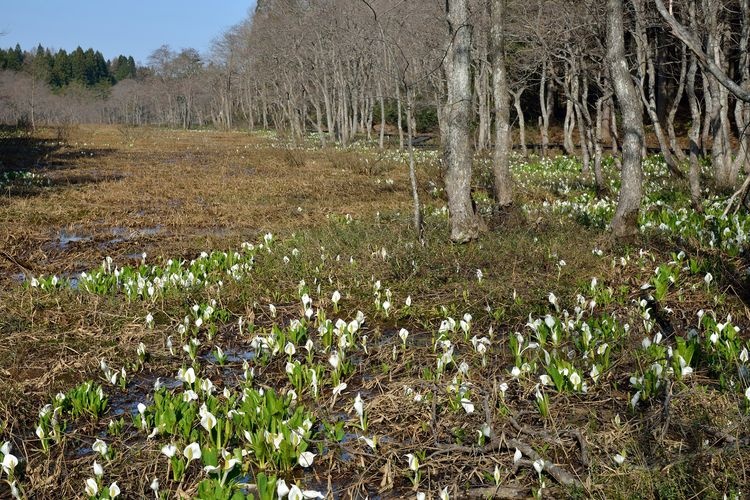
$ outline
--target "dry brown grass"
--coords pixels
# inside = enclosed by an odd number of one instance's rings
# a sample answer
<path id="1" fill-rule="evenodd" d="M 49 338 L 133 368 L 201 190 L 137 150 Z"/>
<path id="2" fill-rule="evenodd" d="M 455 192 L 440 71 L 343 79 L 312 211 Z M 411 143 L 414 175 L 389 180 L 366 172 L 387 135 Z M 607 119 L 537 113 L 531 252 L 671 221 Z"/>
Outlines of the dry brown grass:
<path id="1" fill-rule="evenodd" d="M 375 177 L 350 162 L 346 153 L 289 151 L 246 133 L 144 129 L 123 129 L 119 127 L 78 127 L 70 130 L 67 144 L 42 158 L 34 171 L 48 177 L 54 187 L 33 193 L 7 194 L 0 200 L 0 248 L 38 274 L 78 272 L 96 266 L 106 254 L 120 261 L 145 253 L 157 255 L 190 256 L 208 248 L 231 248 L 271 228 L 280 235 L 321 224 L 329 214 L 366 214 L 409 207 L 407 189 L 394 190 L 375 184 Z M 5 278 L 20 270 L 7 260 L 1 260 L 0 271 Z M 85 239 L 60 247 L 60 233 Z M 406 175 L 402 168 L 388 174 L 397 181 L 405 181 Z M 45 139 L 55 140 L 55 130 L 43 131 Z M 5 163 L 5 169 L 13 169 L 13 163 Z"/>

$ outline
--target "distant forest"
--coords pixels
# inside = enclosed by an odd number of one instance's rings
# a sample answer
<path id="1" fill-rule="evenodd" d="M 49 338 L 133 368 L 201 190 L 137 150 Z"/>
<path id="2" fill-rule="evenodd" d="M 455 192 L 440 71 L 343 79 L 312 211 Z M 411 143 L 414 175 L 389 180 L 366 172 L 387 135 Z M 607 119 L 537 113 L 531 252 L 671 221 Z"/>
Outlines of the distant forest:
<path id="1" fill-rule="evenodd" d="M 14 48 L 0 49 L 0 70 L 25 71 L 32 74 L 36 78 L 45 82 L 54 90 L 62 89 L 75 82 L 86 87 L 108 87 L 128 78 L 135 78 L 138 70 L 135 62 L 132 56 L 121 55 L 109 61 L 105 59 L 102 53 L 91 48 L 83 50 L 80 46 L 70 53 L 62 49 L 54 53 L 49 49 L 39 45 L 34 52 L 25 51 L 17 44 Z"/>

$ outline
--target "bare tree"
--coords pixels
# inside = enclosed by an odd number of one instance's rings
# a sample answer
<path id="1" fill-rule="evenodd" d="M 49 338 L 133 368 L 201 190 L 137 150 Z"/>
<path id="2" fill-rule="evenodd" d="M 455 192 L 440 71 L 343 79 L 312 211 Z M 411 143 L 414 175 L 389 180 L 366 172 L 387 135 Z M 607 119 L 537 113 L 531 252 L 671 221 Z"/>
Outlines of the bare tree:
<path id="1" fill-rule="evenodd" d="M 727 74 L 716 62 L 713 56 L 703 50 L 701 42 L 695 34 L 678 22 L 665 6 L 662 0 L 654 0 L 656 6 L 660 14 L 668 24 L 673 34 L 684 43 L 695 54 L 702 66 L 716 78 L 718 82 L 739 99 L 746 102 L 750 102 L 750 89 L 744 88 L 730 78 Z"/>

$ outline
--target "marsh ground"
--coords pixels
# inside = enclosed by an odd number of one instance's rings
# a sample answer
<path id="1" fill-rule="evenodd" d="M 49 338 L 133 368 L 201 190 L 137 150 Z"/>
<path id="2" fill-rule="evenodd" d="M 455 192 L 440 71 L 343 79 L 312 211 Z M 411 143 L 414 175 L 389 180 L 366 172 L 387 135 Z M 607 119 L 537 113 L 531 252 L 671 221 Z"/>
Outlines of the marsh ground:
<path id="1" fill-rule="evenodd" d="M 273 135 L 112 127 L 74 127 L 29 135 L 7 130 L 0 141 L 3 172 L 34 172 L 3 182 L 0 203 L 0 332 L 0 431 L 20 461 L 14 473 L 17 487 L 28 497 L 80 497 L 95 458 L 105 466 L 100 490 L 116 480 L 125 498 L 153 495 L 148 486 L 158 477 L 162 494 L 223 497 L 222 485 L 236 493 L 262 494 L 258 472 L 336 497 L 439 495 L 521 497 L 533 495 L 626 498 L 718 497 L 747 494 L 748 399 L 745 231 L 750 225 L 743 214 L 723 222 L 713 215 L 721 200 L 709 200 L 704 215 L 685 211 L 686 199 L 657 160 L 649 165 L 649 195 L 644 209 L 642 237 L 625 245 L 611 243 L 604 227 L 617 190 L 615 172 L 608 168 L 613 194 L 599 201 L 574 160 L 515 161 L 518 205 L 504 220 L 491 220 L 479 241 L 458 247 L 449 243 L 437 152 L 419 151 L 418 173 L 426 220 L 425 240 L 415 240 L 409 221 L 410 201 L 405 155 L 360 145 L 344 149 L 291 146 Z M 244 393 L 260 389 L 285 395 L 273 433 L 301 407 L 313 425 L 294 450 L 256 449 L 242 435 L 254 425 L 237 417 Z M 179 399 L 192 388 L 200 395 L 182 430 L 163 426 L 153 387 L 157 377 L 168 386 L 159 392 Z M 89 380 L 101 385 L 108 404 L 101 410 L 75 410 L 55 398 Z M 181 450 L 193 440 L 204 448 L 203 464 L 190 463 L 183 477 L 173 481 L 161 448 L 173 442 Z M 196 414 L 199 401 L 228 428 L 222 447 Z M 223 484 L 201 466 L 222 464 L 219 448 L 241 457 Z M 475 198 L 480 209 L 486 208 L 487 161 L 477 159 Z M 317 453 L 312 468 L 296 464 L 303 448 Z M 365 431 L 352 403 L 360 394 L 368 421 Z M 96 438 L 106 441 L 112 451 L 107 459 L 91 449 Z M 179 368 L 196 371 L 198 383 L 175 379 Z M 406 454 L 420 456 L 416 487 Z M 39 411 L 51 403 L 57 427 Z M 337 369 L 329 360 L 334 351 L 344 360 Z M 0 485 L 0 496 L 10 492 L 10 482 Z M 215 390 L 197 391 L 207 379 Z M 192 354 L 182 347 L 199 340 Z M 220 364 L 216 346 L 228 355 Z M 43 422 L 45 439 L 34 433 Z M 359 310 L 365 318 L 351 328 Z M 374 450 L 363 438 L 379 440 Z M 138 402 L 146 405 L 141 423 Z"/>

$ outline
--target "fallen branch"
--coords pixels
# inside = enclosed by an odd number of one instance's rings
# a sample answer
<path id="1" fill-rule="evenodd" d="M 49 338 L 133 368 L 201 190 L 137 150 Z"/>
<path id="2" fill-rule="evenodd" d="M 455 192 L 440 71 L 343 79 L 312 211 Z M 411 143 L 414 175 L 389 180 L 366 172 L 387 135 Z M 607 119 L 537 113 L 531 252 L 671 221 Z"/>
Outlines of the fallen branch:
<path id="1" fill-rule="evenodd" d="M 493 439 L 490 443 L 482 447 L 459 445 L 452 445 L 437 443 L 434 445 L 435 451 L 426 458 L 430 458 L 436 455 L 446 453 L 463 453 L 475 455 L 489 453 L 499 451 L 510 451 L 519 450 L 533 462 L 542 460 L 546 472 L 560 484 L 566 486 L 581 487 L 582 485 L 580 481 L 565 470 L 549 461 L 545 460 L 529 445 L 517 439 L 506 439 L 504 434 L 499 438 Z"/>
<path id="2" fill-rule="evenodd" d="M 528 498 L 528 489 L 517 488 L 499 485 L 492 487 L 487 487 L 473 488 L 463 492 L 462 496 L 473 498 L 485 498 L 508 499 Z"/>
<path id="3" fill-rule="evenodd" d="M 533 461 L 543 460 L 542 461 L 544 465 L 543 469 L 559 483 L 566 486 L 570 486 L 581 487 L 582 485 L 579 480 L 560 467 L 552 463 L 541 458 L 541 456 L 530 446 L 516 439 L 509 439 L 506 441 L 509 448 L 516 448 Z"/>

